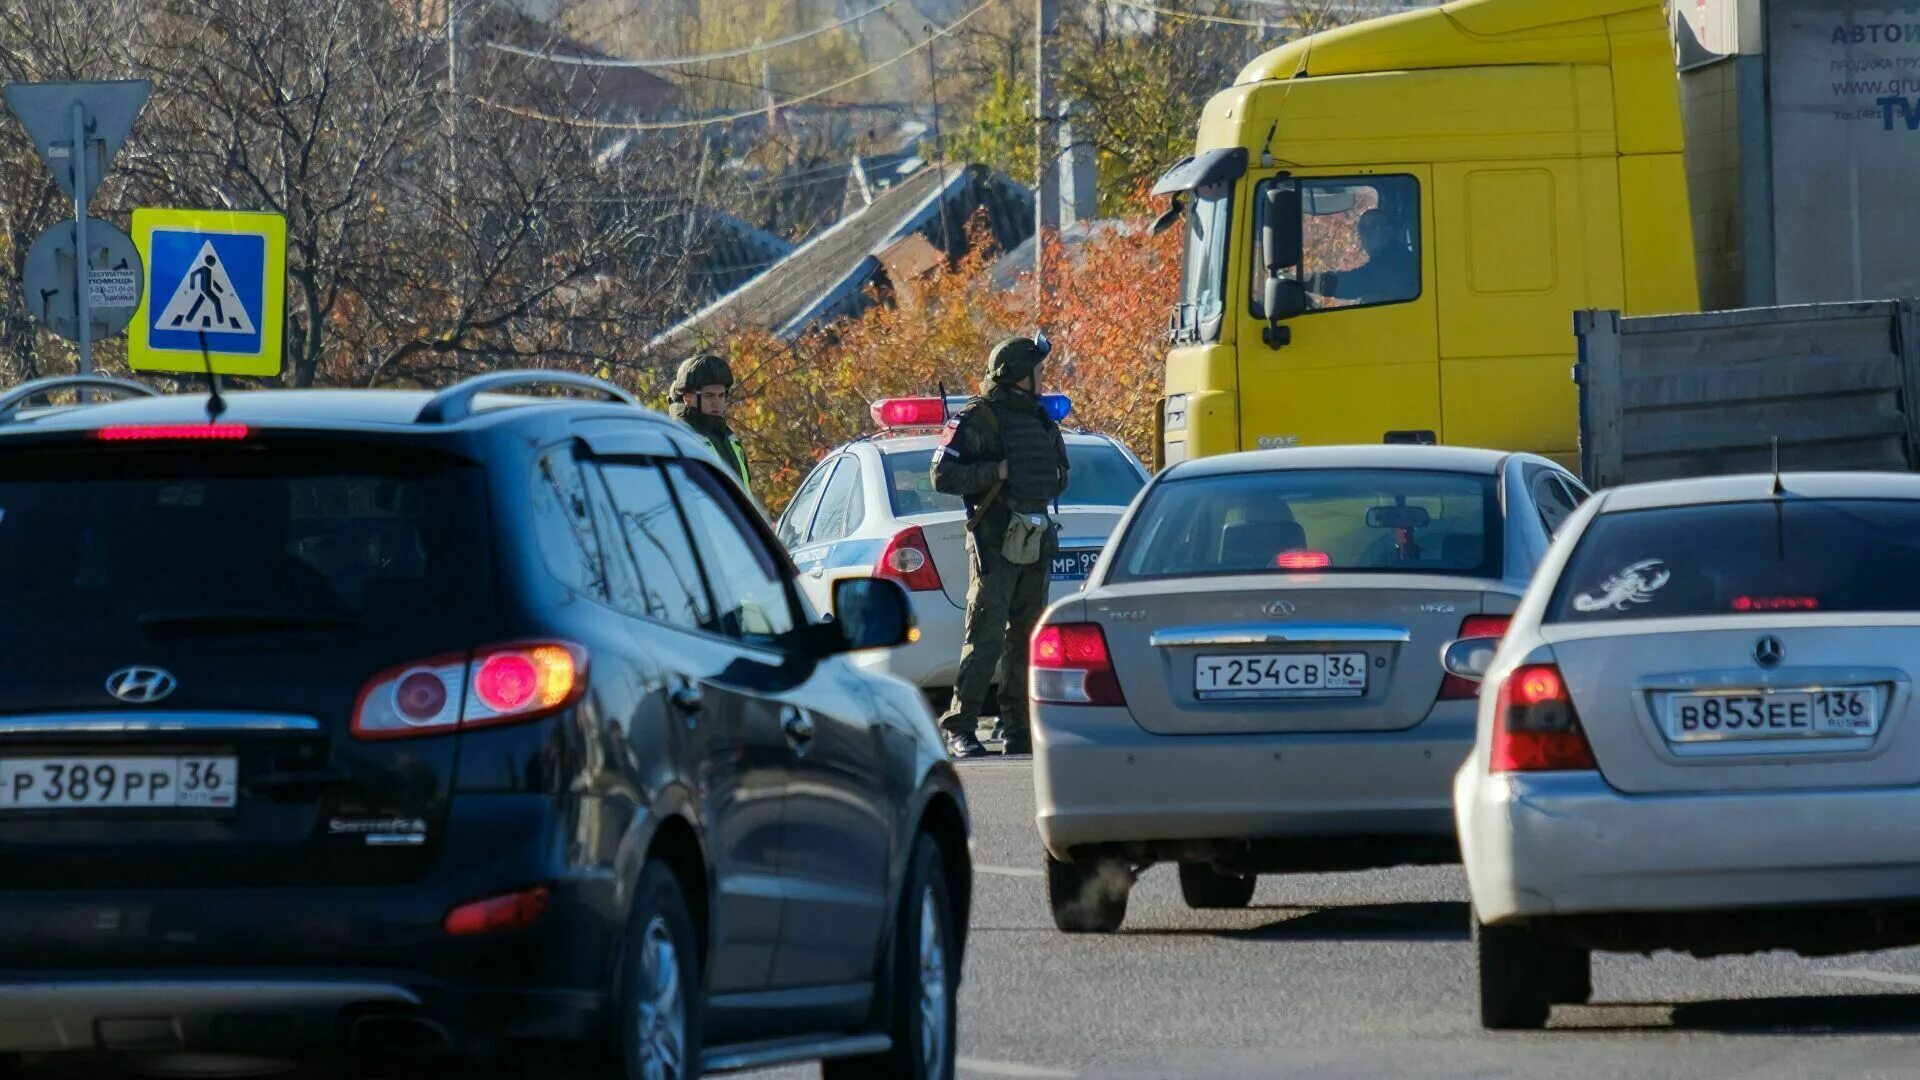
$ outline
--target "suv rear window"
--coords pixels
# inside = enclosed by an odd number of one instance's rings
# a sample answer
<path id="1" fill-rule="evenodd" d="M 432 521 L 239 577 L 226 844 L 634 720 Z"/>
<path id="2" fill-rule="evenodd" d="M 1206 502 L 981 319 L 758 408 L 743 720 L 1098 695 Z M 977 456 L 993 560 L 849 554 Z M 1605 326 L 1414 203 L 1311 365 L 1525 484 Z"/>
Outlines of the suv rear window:
<path id="1" fill-rule="evenodd" d="M 1920 611 L 1920 502 L 1788 499 L 1604 513 L 1588 526 L 1560 579 L 1549 607 L 1549 622 L 1576 623 L 1759 613 Z"/>
<path id="2" fill-rule="evenodd" d="M 1116 561 L 1112 581 L 1273 572 L 1408 573 L 1498 577 L 1502 568 L 1501 517 L 1495 476 L 1447 472 L 1399 470 L 1278 470 L 1174 480 L 1158 487 L 1137 514 Z"/>
<path id="3" fill-rule="evenodd" d="M 1129 505 L 1146 482 L 1125 455 L 1113 446 L 1097 443 L 1069 442 L 1067 448 L 1070 467 L 1068 487 L 1058 501 L 1060 506 L 1123 507 Z M 885 454 L 890 502 L 896 516 L 961 511 L 964 504 L 959 497 L 938 493 L 932 486 L 930 457 L 927 451 L 898 451 Z"/>
<path id="4" fill-rule="evenodd" d="M 393 629 L 427 624 L 471 630 L 488 611 L 488 550 L 484 494 L 479 468 L 390 448 L 328 446 L 17 454 L 0 466 L 0 626 L 46 638 L 105 640 L 208 634 L 247 637 L 319 629 L 387 637 Z"/>

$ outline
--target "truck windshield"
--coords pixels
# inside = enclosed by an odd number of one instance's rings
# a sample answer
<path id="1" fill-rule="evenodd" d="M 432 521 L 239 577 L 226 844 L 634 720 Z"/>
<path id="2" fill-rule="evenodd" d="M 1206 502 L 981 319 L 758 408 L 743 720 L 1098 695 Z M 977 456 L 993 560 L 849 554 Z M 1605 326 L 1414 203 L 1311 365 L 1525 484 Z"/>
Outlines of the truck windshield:
<path id="1" fill-rule="evenodd" d="M 1231 226 L 1231 185 L 1219 184 L 1198 189 L 1190 195 L 1191 204 L 1187 214 L 1188 230 L 1183 258 L 1182 289 L 1175 317 L 1174 338 L 1177 343 L 1205 343 L 1219 340 L 1224 315 Z"/>

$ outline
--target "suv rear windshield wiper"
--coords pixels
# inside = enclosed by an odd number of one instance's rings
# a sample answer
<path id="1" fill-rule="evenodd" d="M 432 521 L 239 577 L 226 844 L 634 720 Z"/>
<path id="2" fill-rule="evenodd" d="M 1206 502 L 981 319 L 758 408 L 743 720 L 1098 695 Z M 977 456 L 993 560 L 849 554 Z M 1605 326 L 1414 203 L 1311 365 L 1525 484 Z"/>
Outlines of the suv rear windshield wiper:
<path id="1" fill-rule="evenodd" d="M 177 609 L 142 613 L 136 620 L 148 635 L 156 638 L 236 635 L 279 632 L 347 632 L 361 627 L 360 620 L 345 616 L 252 609 Z"/>

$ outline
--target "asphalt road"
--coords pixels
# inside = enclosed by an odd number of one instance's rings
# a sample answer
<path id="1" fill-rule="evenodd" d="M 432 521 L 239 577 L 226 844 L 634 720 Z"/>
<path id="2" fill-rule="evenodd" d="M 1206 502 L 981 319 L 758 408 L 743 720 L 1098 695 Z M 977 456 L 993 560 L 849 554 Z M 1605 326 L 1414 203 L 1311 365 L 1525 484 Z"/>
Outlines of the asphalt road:
<path id="1" fill-rule="evenodd" d="M 1703 962 L 1681 957 L 1596 957 L 1594 1005 L 1557 1008 L 1548 1032 L 1487 1034 L 1476 1023 L 1464 880 L 1456 867 L 1265 879 L 1247 911 L 1198 913 L 1184 908 L 1172 867 L 1155 867 L 1136 885 L 1124 931 L 1111 937 L 1066 937 L 1053 929 L 1045 904 L 1028 761 L 991 760 L 962 765 L 975 819 L 978 880 L 961 1007 L 961 1076 L 970 1080 L 1317 1078 L 1752 1078 L 1920 1077 L 1920 950 L 1812 960 L 1781 954 Z M 756 1080 L 817 1078 L 817 1067 L 749 1073 Z M 34 1079 L 99 1080 L 91 1069 L 37 1071 Z"/>
<path id="2" fill-rule="evenodd" d="M 1477 1023 L 1464 879 L 1457 868 L 1424 868 L 1356 874 L 1265 878 L 1249 911 L 1199 913 L 1184 908 L 1172 867 L 1155 867 L 1138 882 L 1123 932 L 1113 937 L 1068 937 L 1055 932 L 1046 908 L 1028 762 L 991 761 L 963 766 L 976 826 L 977 900 L 961 1005 L 961 1075 L 970 1078 L 1182 1078 L 1609 1077 L 1920 1077 L 1920 950 L 1809 960 L 1784 953 L 1704 962 L 1677 956 L 1595 958 L 1595 1005 L 1557 1008 L 1547 1033 L 1487 1034 Z M 818 1076 L 813 1069 L 756 1073 L 761 1080 Z"/>

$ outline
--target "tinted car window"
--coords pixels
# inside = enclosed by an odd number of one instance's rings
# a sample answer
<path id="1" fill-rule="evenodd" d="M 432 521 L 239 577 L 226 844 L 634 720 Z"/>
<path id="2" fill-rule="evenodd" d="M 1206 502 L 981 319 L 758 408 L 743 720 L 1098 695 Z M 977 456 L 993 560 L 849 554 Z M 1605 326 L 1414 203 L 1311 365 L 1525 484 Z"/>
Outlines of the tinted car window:
<path id="1" fill-rule="evenodd" d="M 532 503 L 538 539 L 544 559 L 554 575 L 578 593 L 604 601 L 608 596 L 599 545 L 580 468 L 569 448 L 548 453 L 537 464 Z"/>
<path id="2" fill-rule="evenodd" d="M 836 462 L 831 460 L 813 470 L 796 495 L 778 524 L 777 535 L 781 543 L 791 548 L 804 542 L 828 479 Z"/>
<path id="3" fill-rule="evenodd" d="M 465 632 L 491 615 L 490 560 L 483 477 L 475 467 L 386 448 L 374 453 L 333 446 L 307 448 L 281 444 L 269 454 L 246 449 L 217 452 L 154 451 L 129 454 L 14 455 L 0 466 L 0 565 L 15 571 L 0 576 L 0 632 L 27 632 L 38 641 L 79 640 L 95 645 L 122 633 L 136 640 L 264 620 L 256 636 L 272 634 L 276 617 L 338 619 L 341 632 L 388 639 L 428 628 L 437 639 L 453 627 Z"/>
<path id="4" fill-rule="evenodd" d="M 859 462 L 851 456 L 843 456 L 827 487 L 809 537 L 810 542 L 825 542 L 844 538 L 857 528 L 861 515 L 860 504 L 862 497 Z"/>
<path id="5" fill-rule="evenodd" d="M 638 570 L 645 600 L 637 612 L 691 629 L 714 626 L 713 606 L 700 575 L 692 544 L 660 469 L 653 464 L 609 463 L 600 468 L 620 524 L 619 535 Z"/>
<path id="6" fill-rule="evenodd" d="M 1104 443 L 1068 443 L 1069 486 L 1059 500 L 1061 506 L 1127 507 L 1146 482 L 1122 452 Z M 927 451 L 895 451 L 885 456 L 890 502 L 896 516 L 955 511 L 964 508 L 960 497 L 942 494 L 933 489 Z"/>
<path id="7" fill-rule="evenodd" d="M 1557 585 L 1547 621 L 1573 623 L 1756 613 L 1920 611 L 1920 502 L 1786 499 L 1604 514 L 1588 526 Z"/>
<path id="8" fill-rule="evenodd" d="M 1495 477 L 1451 472 L 1382 470 L 1294 470 L 1215 476 L 1168 482 L 1155 489 L 1128 532 L 1116 562 L 1115 580 L 1314 570 L 1327 572 L 1454 574 L 1497 578 L 1502 564 L 1500 514 Z"/>
<path id="9" fill-rule="evenodd" d="M 1529 490 L 1539 512 L 1542 523 L 1550 536 L 1557 535 L 1560 529 L 1577 508 L 1577 504 L 1555 473 L 1543 468 L 1534 468 L 1530 473 Z"/>
<path id="10" fill-rule="evenodd" d="M 719 628 L 723 632 L 757 644 L 772 644 L 795 627 L 794 609 L 789 597 L 783 564 L 763 543 L 746 512 L 709 467 L 676 463 L 669 466 L 715 593 Z"/>

